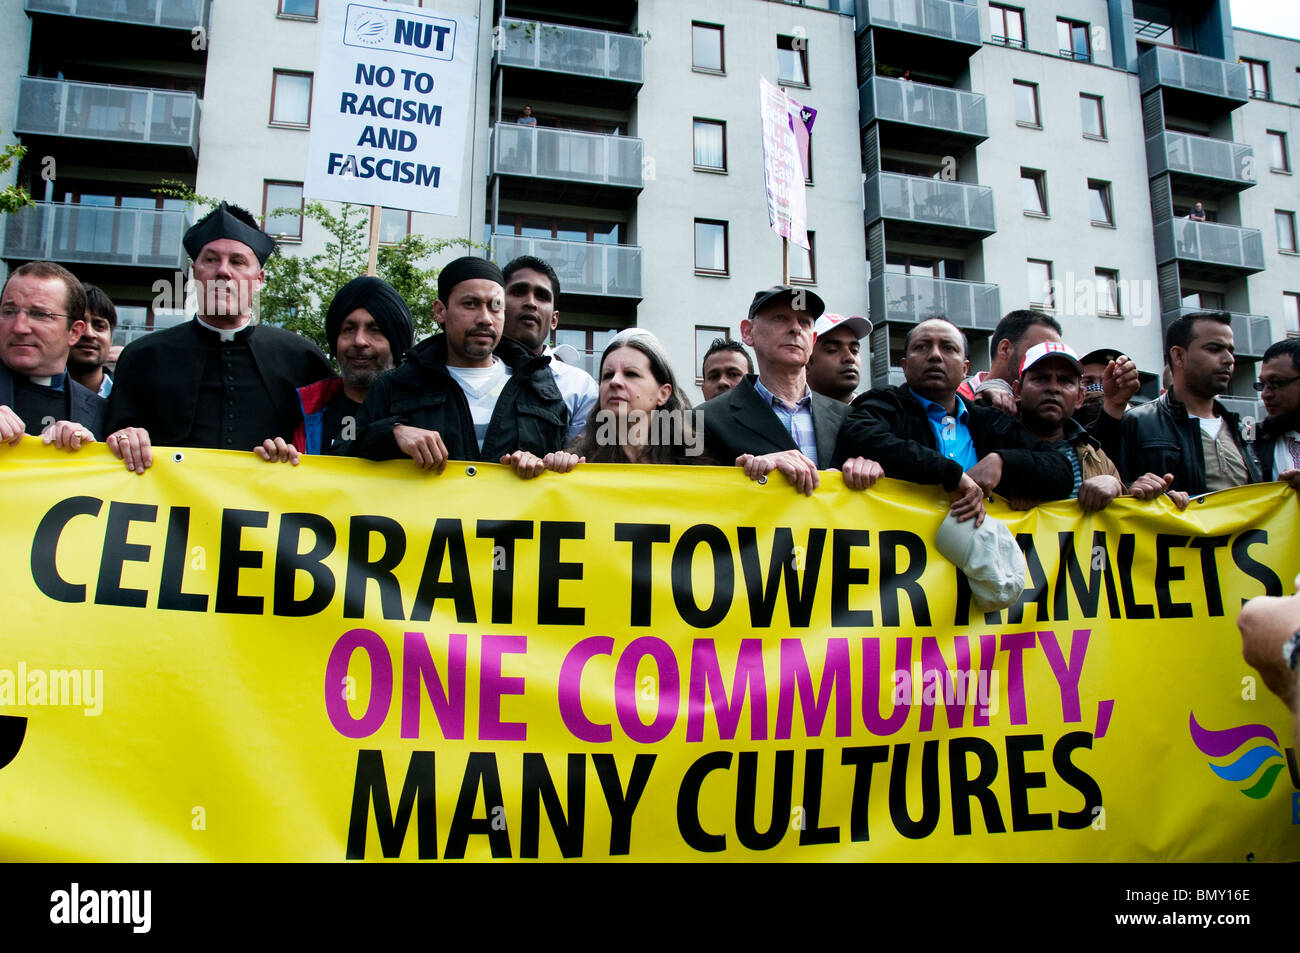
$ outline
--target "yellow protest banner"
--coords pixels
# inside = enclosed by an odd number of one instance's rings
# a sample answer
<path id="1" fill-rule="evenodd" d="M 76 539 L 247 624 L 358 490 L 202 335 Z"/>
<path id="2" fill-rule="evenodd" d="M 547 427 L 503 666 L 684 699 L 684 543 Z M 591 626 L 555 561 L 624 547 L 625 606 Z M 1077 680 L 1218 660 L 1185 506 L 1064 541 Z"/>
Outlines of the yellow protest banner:
<path id="1" fill-rule="evenodd" d="M 848 492 L 833 472 L 810 499 L 776 479 L 758 486 L 730 468 L 588 467 L 524 482 L 499 466 L 453 463 L 439 476 L 408 465 L 306 456 L 296 469 L 229 452 L 160 450 L 145 476 L 130 475 L 100 446 L 70 457 L 29 439 L 0 453 L 5 512 L 0 558 L 7 597 L 0 681 L 0 856 L 4 860 L 747 860 L 1300 860 L 1300 782 L 1286 713 L 1242 660 L 1234 619 L 1243 599 L 1288 588 L 1299 567 L 1297 494 L 1276 483 L 1219 493 L 1179 514 L 1169 503 L 1120 500 L 1094 516 L 1067 502 L 1018 513 L 995 507 L 1026 549 L 1029 585 L 1018 604 L 990 616 L 973 607 L 959 572 L 932 547 L 947 500 L 934 490 L 885 481 L 869 492 Z"/>

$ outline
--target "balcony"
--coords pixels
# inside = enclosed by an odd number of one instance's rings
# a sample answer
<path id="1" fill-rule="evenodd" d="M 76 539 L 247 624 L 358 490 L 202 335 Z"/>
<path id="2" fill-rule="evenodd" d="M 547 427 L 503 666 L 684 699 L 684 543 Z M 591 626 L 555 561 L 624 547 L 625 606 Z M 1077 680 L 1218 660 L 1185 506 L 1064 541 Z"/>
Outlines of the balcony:
<path id="1" fill-rule="evenodd" d="M 857 0 L 858 31 L 868 27 L 893 30 L 923 38 L 964 45 L 973 52 L 982 45 L 981 23 L 978 6 L 974 3 L 964 3 L 957 0 Z M 898 51 L 891 47 L 890 54 L 893 58 Z M 909 57 L 898 61 L 916 61 Z"/>
<path id="2" fill-rule="evenodd" d="M 926 276 L 888 273 L 870 278 L 868 291 L 870 310 L 873 319 L 902 324 L 913 325 L 932 317 L 944 316 L 963 329 L 992 332 L 1002 317 L 999 287 L 993 284 L 952 279 L 939 279 Z"/>
<path id="3" fill-rule="evenodd" d="M 1246 67 L 1242 64 L 1162 47 L 1156 47 L 1139 56 L 1140 89 L 1144 94 L 1159 86 L 1176 93 L 1201 97 L 1206 96 L 1221 100 L 1228 109 L 1243 104 L 1248 100 Z M 1195 104 L 1190 104 L 1190 108 L 1195 109 Z"/>
<path id="4" fill-rule="evenodd" d="M 188 148 L 192 154 L 198 153 L 199 101 L 195 93 L 64 81 L 34 77 L 21 77 L 15 131 L 25 135 L 42 135 Z"/>
<path id="5" fill-rule="evenodd" d="M 639 190 L 644 186 L 642 162 L 643 142 L 637 138 L 588 133 L 548 127 L 498 123 L 493 128 L 491 155 L 492 174 L 555 180 L 581 184 Z"/>
<path id="6" fill-rule="evenodd" d="M 1268 316 L 1229 312 L 1234 341 L 1235 354 L 1240 358 L 1261 359 L 1265 350 L 1273 343 L 1271 322 Z M 1165 328 L 1175 320 L 1180 317 L 1203 312 L 1208 309 L 1183 307 L 1162 313 L 1162 323 Z"/>
<path id="7" fill-rule="evenodd" d="M 565 295 L 575 294 L 638 300 L 642 299 L 642 249 L 638 246 L 579 242 L 496 233 L 492 235 L 489 258 L 503 264 L 520 255 L 532 255 L 547 261 L 554 267 Z"/>
<path id="8" fill-rule="evenodd" d="M 1151 137 L 1146 143 L 1149 174 L 1154 175 L 1167 172 L 1185 181 L 1176 183 L 1174 190 L 1213 194 L 1239 191 L 1255 184 L 1254 151 L 1252 145 L 1178 132 L 1167 132 L 1160 136 Z"/>
<path id="9" fill-rule="evenodd" d="M 880 171 L 865 183 L 865 220 L 868 226 L 882 218 L 902 226 L 890 229 L 891 238 L 920 240 L 944 244 L 962 244 L 985 237 L 995 231 L 993 190 L 986 186 Z"/>
<path id="10" fill-rule="evenodd" d="M 920 136 L 940 150 L 949 145 L 969 147 L 989 138 L 984 96 L 972 92 L 922 83 L 875 76 L 859 88 L 860 122 L 864 125 L 874 120 L 910 128 L 901 132 Z"/>
<path id="11" fill-rule="evenodd" d="M 182 237 L 192 223 L 192 215 L 187 211 L 94 206 L 41 202 L 4 216 L 3 244 L 0 248 L 0 257 L 13 261 L 44 260 L 73 263 L 147 267 L 183 270 L 188 267 L 188 259 L 182 247 Z"/>
<path id="12" fill-rule="evenodd" d="M 495 55 L 498 65 L 560 73 L 568 75 L 611 80 L 641 85 L 643 81 L 644 55 L 644 39 L 637 36 L 541 22 L 501 18 Z"/>
<path id="13" fill-rule="evenodd" d="M 25 0 L 25 9 L 30 13 L 45 13 L 114 22 L 192 31 L 194 27 L 207 25 L 209 0 Z"/>
<path id="14" fill-rule="evenodd" d="M 1174 260 L 1180 263 L 1181 270 L 1186 276 L 1218 281 L 1229 280 L 1264 270 L 1263 236 L 1259 229 L 1207 222 L 1198 222 L 1185 218 L 1176 218 L 1155 224 L 1157 263 L 1162 264 Z"/>

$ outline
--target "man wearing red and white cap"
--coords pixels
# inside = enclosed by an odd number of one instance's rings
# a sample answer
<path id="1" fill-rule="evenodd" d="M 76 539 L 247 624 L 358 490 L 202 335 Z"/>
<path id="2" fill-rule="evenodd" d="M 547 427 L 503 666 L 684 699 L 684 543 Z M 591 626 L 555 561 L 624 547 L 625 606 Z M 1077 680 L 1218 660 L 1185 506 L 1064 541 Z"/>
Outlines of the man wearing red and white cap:
<path id="1" fill-rule="evenodd" d="M 851 401 L 859 386 L 861 375 L 860 342 L 871 334 L 872 324 L 867 318 L 855 315 L 847 316 L 824 312 L 816 321 L 814 327 L 815 341 L 807 366 L 807 382 L 812 391 L 846 404 Z"/>
<path id="2" fill-rule="evenodd" d="M 1100 510 L 1126 491 L 1119 471 L 1094 438 L 1071 416 L 1079 401 L 1082 364 L 1073 349 L 1060 341 L 1046 341 L 1026 350 L 1019 369 L 1019 379 L 1012 386 L 1018 399 L 1020 421 L 1029 432 L 1068 458 L 1073 472 L 1074 486 L 1070 498 L 1077 498 L 1085 512 Z M 1173 480 L 1172 473 L 1162 477 L 1146 472 L 1127 489 L 1137 499 L 1152 499 L 1167 491 Z M 1175 501 L 1185 507 L 1187 498 L 1183 496 Z"/>

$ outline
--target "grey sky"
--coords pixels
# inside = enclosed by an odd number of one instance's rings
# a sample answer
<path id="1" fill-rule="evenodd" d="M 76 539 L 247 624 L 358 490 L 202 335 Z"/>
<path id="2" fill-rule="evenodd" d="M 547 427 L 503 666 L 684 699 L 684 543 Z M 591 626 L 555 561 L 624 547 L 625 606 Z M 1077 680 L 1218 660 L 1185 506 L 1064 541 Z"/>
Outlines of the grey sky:
<path id="1" fill-rule="evenodd" d="M 1235 27 L 1253 30 L 1300 40 L 1300 4 L 1275 0 L 1231 0 L 1232 22 Z"/>

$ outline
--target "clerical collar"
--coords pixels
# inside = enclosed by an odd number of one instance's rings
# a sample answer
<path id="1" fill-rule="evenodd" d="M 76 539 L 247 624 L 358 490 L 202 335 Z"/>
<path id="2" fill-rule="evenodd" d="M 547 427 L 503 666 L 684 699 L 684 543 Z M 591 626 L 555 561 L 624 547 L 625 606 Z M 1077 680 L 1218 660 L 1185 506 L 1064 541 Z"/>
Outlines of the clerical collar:
<path id="1" fill-rule="evenodd" d="M 62 392 L 65 388 L 66 370 L 63 374 L 53 377 L 26 377 L 30 383 Z"/>
<path id="2" fill-rule="evenodd" d="M 224 329 L 215 327 L 203 320 L 201 316 L 196 315 L 195 320 L 201 326 L 217 334 L 222 342 L 229 342 L 234 340 L 237 334 L 245 330 L 251 326 L 251 317 L 246 319 L 244 323 L 238 327 L 233 329 Z"/>

